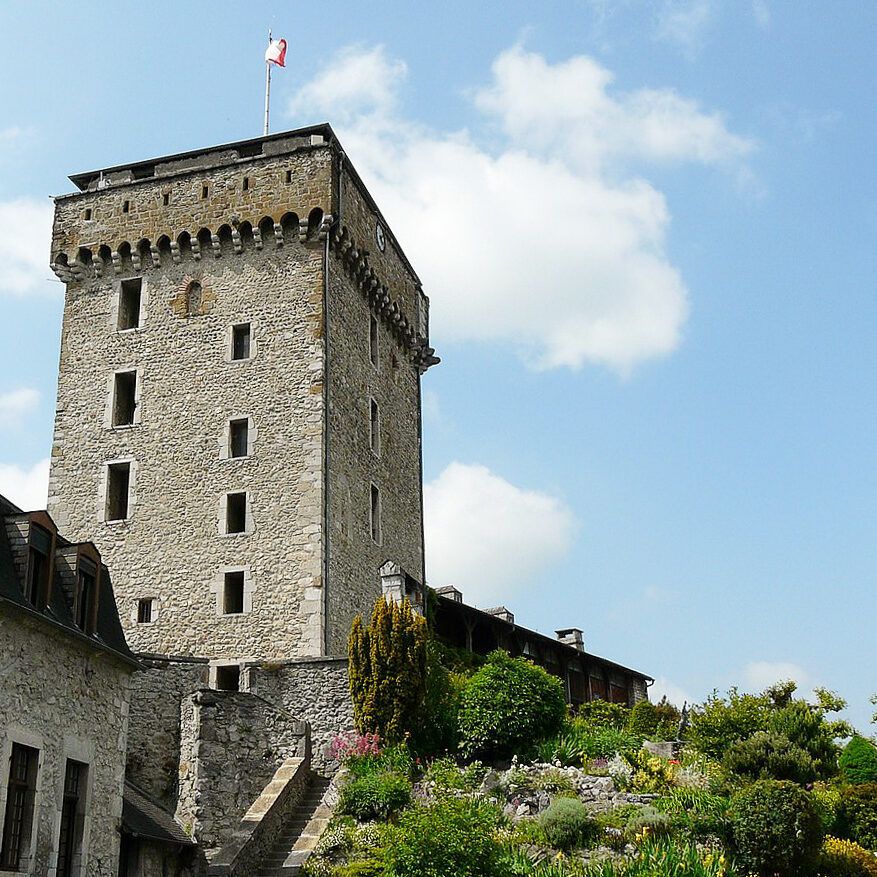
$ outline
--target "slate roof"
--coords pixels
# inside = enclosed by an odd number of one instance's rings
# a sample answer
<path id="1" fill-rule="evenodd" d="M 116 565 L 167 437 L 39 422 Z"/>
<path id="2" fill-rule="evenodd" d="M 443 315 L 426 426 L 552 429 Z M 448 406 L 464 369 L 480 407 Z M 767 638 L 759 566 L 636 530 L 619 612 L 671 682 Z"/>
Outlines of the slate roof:
<path id="1" fill-rule="evenodd" d="M 18 609 L 66 631 L 73 636 L 94 646 L 109 651 L 135 666 L 139 666 L 125 639 L 113 592 L 110 574 L 106 566 L 102 565 L 100 591 L 96 629 L 94 635 L 89 636 L 78 627 L 74 620 L 73 611 L 63 587 L 53 587 L 51 591 L 51 601 L 44 611 L 38 611 L 25 597 L 24 584 L 15 565 L 13 552 L 3 520 L 7 516 L 21 516 L 24 512 L 0 494 L 0 601 L 12 604 Z M 56 550 L 76 545 L 57 534 Z M 57 560 L 55 574 L 58 582 Z"/>
<path id="2" fill-rule="evenodd" d="M 126 780 L 123 795 L 122 828 L 123 832 L 139 838 L 182 846 L 193 846 L 194 842 L 185 832 L 172 813 L 132 783 Z"/>

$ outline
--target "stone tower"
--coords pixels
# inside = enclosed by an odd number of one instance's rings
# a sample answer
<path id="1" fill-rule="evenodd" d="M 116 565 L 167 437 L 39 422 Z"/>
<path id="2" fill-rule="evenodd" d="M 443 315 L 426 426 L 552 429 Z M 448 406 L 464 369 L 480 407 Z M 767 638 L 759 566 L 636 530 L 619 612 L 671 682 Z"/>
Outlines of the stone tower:
<path id="1" fill-rule="evenodd" d="M 313 656 L 343 653 L 353 615 L 369 609 L 380 590 L 379 567 L 389 559 L 423 582 L 420 375 L 437 360 L 428 342 L 428 302 L 420 281 L 327 124 L 70 177 L 80 191 L 56 198 L 52 264 L 66 290 L 48 508 L 59 527 L 72 539 L 93 540 L 110 569 L 128 640 L 135 651 L 229 661 Z"/>

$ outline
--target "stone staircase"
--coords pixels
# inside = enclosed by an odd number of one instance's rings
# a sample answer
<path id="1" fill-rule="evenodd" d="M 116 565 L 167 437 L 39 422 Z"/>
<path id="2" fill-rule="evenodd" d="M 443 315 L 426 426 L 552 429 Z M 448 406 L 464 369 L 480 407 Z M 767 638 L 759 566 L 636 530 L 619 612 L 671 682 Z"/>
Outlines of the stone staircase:
<path id="1" fill-rule="evenodd" d="M 264 859 L 256 877 L 293 877 L 300 873 L 301 866 L 311 854 L 333 811 L 322 802 L 330 783 L 330 779 L 314 774 L 309 788 L 294 812 L 271 852 Z"/>

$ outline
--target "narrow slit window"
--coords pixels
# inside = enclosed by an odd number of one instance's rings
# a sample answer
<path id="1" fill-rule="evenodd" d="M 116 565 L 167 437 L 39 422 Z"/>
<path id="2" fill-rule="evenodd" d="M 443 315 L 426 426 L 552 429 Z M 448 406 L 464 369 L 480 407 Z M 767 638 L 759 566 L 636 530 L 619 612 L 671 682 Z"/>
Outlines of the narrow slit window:
<path id="1" fill-rule="evenodd" d="M 232 332 L 232 356 L 233 360 L 246 360 L 250 358 L 251 344 L 251 327 L 250 323 L 245 323 L 234 326 Z"/>
<path id="2" fill-rule="evenodd" d="M 17 871 L 26 871 L 28 863 L 33 827 L 34 808 L 39 754 L 38 750 L 13 742 L 11 752 L 2 840 L 0 848 L 0 870 Z"/>
<path id="3" fill-rule="evenodd" d="M 142 598 L 138 600 L 137 609 L 137 624 L 146 624 L 151 623 L 154 619 L 154 598 Z"/>
<path id="4" fill-rule="evenodd" d="M 163 206 L 168 206 L 169 204 L 169 193 L 164 193 L 163 196 Z"/>
<path id="5" fill-rule="evenodd" d="M 245 577 L 243 571 L 225 572 L 224 578 L 223 599 L 223 614 L 241 614 L 244 610 L 244 583 Z"/>
<path id="6" fill-rule="evenodd" d="M 249 422 L 247 418 L 231 420 L 229 424 L 229 456 L 233 458 L 246 457 L 248 454 Z"/>
<path id="7" fill-rule="evenodd" d="M 140 324 L 142 278 L 121 281 L 119 295 L 118 322 L 118 329 L 123 330 L 138 328 Z"/>
<path id="8" fill-rule="evenodd" d="M 380 492 L 377 486 L 373 484 L 371 485 L 370 510 L 370 519 L 371 539 L 377 544 L 381 544 L 381 503 Z"/>
<path id="9" fill-rule="evenodd" d="M 130 201 L 128 200 L 124 200 L 123 203 L 122 207 L 122 211 L 125 215 L 126 214 L 130 212 Z"/>
<path id="10" fill-rule="evenodd" d="M 224 691 L 240 691 L 240 666 L 236 664 L 232 665 L 218 666 L 216 670 L 216 689 Z"/>
<path id="11" fill-rule="evenodd" d="M 66 763 L 63 799 L 59 832 L 57 877 L 69 877 L 80 872 L 80 863 L 84 825 L 85 795 L 88 765 L 68 759 Z"/>
<path id="12" fill-rule="evenodd" d="M 380 416 L 378 404 L 374 399 L 370 399 L 370 448 L 376 454 L 380 454 Z"/>
<path id="13" fill-rule="evenodd" d="M 244 533 L 246 530 L 247 496 L 243 491 L 239 493 L 230 493 L 226 495 L 226 533 Z"/>
<path id="14" fill-rule="evenodd" d="M 106 516 L 107 521 L 125 520 L 128 516 L 129 506 L 130 471 L 131 467 L 131 462 L 108 464 L 107 483 Z"/>
<path id="15" fill-rule="evenodd" d="M 287 184 L 292 182 L 292 171 L 287 169 L 285 179 Z"/>
<path id="16" fill-rule="evenodd" d="M 207 199 L 209 194 L 209 188 L 206 184 L 202 186 L 201 197 L 203 199 Z"/>
<path id="17" fill-rule="evenodd" d="M 85 558 L 80 558 L 78 563 L 77 580 L 77 590 L 75 606 L 76 622 L 79 628 L 89 634 L 93 633 L 93 620 L 95 616 L 95 603 L 97 596 L 97 566 Z"/>
<path id="18" fill-rule="evenodd" d="M 112 426 L 128 426 L 134 424 L 136 401 L 136 391 L 137 375 L 136 371 L 116 372 L 115 378 Z"/>
<path id="19" fill-rule="evenodd" d="M 245 176 L 243 179 L 242 188 L 243 191 L 248 191 L 250 187 L 250 183 L 249 179 L 250 178 Z"/>
<path id="20" fill-rule="evenodd" d="M 87 207 L 84 211 L 83 215 L 83 219 L 87 221 L 91 220 L 92 218 L 92 209 Z"/>
<path id="21" fill-rule="evenodd" d="M 187 312 L 189 316 L 196 316 L 202 313 L 202 284 L 196 280 L 192 280 L 186 287 L 186 296 Z"/>
<path id="22" fill-rule="evenodd" d="M 371 363 L 377 368 L 378 363 L 378 323 L 375 317 L 371 315 L 369 329 L 369 354 Z"/>

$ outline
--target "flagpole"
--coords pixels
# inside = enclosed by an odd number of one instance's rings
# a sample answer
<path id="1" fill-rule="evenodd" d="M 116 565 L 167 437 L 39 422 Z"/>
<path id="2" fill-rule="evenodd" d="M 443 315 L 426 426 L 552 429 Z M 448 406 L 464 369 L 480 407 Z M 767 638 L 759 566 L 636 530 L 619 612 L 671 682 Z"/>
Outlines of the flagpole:
<path id="1" fill-rule="evenodd" d="M 269 114 L 270 92 L 271 64 L 266 59 L 266 80 L 265 101 L 264 124 L 264 135 L 267 136 L 269 129 Z M 268 45 L 271 46 L 271 30 L 269 27 L 268 34 Z"/>

